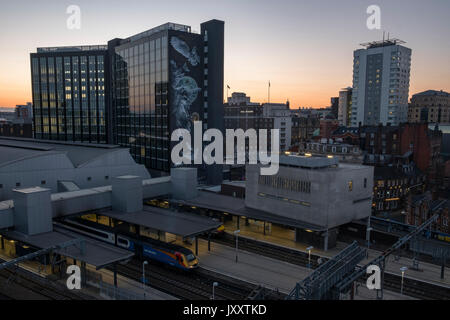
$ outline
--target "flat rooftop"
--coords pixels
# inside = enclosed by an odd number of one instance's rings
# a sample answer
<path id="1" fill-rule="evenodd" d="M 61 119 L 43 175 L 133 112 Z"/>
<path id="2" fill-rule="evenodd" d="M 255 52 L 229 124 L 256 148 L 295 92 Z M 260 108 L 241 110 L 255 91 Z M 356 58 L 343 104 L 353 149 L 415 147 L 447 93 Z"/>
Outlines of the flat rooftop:
<path id="1" fill-rule="evenodd" d="M 184 237 L 191 237 L 216 230 L 222 223 L 207 217 L 201 217 L 191 213 L 170 211 L 172 210 L 148 206 L 144 206 L 144 210 L 133 213 L 126 213 L 113 211 L 103 212 L 100 214 L 126 222 L 178 235 Z"/>
<path id="2" fill-rule="evenodd" d="M 191 33 L 191 27 L 187 25 L 172 23 L 170 22 L 150 29 L 140 33 L 132 36 L 126 39 L 127 40 L 131 41 L 135 41 L 140 39 L 146 37 L 164 30 L 172 30 L 181 31 L 189 33 Z"/>
<path id="3" fill-rule="evenodd" d="M 292 167 L 304 168 L 309 169 L 317 169 L 333 167 L 338 165 L 340 163 L 336 157 L 331 158 L 325 157 L 317 157 L 309 156 L 291 155 L 287 156 L 285 155 L 281 155 L 279 160 L 281 165 Z"/>
<path id="4" fill-rule="evenodd" d="M 205 191 L 199 191 L 199 194 L 196 198 L 188 200 L 171 200 L 171 201 L 182 204 L 204 208 L 240 216 L 251 218 L 257 220 L 264 221 L 286 226 L 315 231 L 324 231 L 327 229 L 321 226 L 312 224 L 298 220 L 284 217 L 260 210 L 249 208 L 245 206 L 245 200 L 240 198 L 233 197 Z"/>
<path id="5" fill-rule="evenodd" d="M 82 254 L 79 248 L 75 246 L 71 246 L 59 250 L 55 250 L 56 253 L 81 261 L 83 261 L 90 265 L 95 266 L 97 270 L 113 263 L 129 259 L 135 254 L 127 250 L 121 249 L 107 244 L 78 234 L 58 226 L 54 226 L 53 231 L 46 233 L 30 236 L 21 233 L 16 231 L 2 231 L 1 233 L 6 237 L 13 240 L 19 241 L 40 249 L 44 249 L 76 239 L 84 239 L 85 243 L 84 254 Z"/>
<path id="6" fill-rule="evenodd" d="M 43 47 L 37 48 L 37 53 L 41 53 L 60 52 L 74 52 L 93 51 L 108 50 L 108 46 L 106 45 L 87 45 L 85 46 L 71 46 L 51 47 Z"/>

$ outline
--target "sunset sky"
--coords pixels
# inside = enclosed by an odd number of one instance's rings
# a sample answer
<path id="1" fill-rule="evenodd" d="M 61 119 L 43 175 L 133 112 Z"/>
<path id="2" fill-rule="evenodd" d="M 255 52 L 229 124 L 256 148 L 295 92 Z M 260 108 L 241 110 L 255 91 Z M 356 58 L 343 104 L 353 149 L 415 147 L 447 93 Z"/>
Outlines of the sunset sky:
<path id="1" fill-rule="evenodd" d="M 225 20 L 225 84 L 231 87 L 230 94 L 234 91 L 246 92 L 255 102 L 265 102 L 267 98 L 267 84 L 271 81 L 271 102 L 284 102 L 289 98 L 292 108 L 330 106 L 330 97 L 337 96 L 340 89 L 352 85 L 352 70 L 353 50 L 359 48 L 360 43 L 382 39 L 383 31 L 390 32 L 391 36 L 406 41 L 406 46 L 412 49 L 412 63 L 410 95 L 429 89 L 450 91 L 450 18 L 450 0 L 398 0 L 394 1 L 370 0 L 276 0 L 193 0 L 187 1 L 117 0 L 44 0 L 34 1 L 17 0 L 13 1 L 2 1 L 0 15 L 0 107 L 11 107 L 31 100 L 30 68 L 29 55 L 38 47 L 76 45 L 103 44 L 116 37 L 124 38 L 167 22 L 172 22 L 190 25 L 193 31 L 200 31 L 200 23 L 212 19 Z M 70 30 L 66 28 L 66 8 L 73 4 L 81 7 L 81 30 Z M 366 26 L 367 15 L 366 10 L 371 3 L 381 6 L 381 30 L 369 30 Z"/>

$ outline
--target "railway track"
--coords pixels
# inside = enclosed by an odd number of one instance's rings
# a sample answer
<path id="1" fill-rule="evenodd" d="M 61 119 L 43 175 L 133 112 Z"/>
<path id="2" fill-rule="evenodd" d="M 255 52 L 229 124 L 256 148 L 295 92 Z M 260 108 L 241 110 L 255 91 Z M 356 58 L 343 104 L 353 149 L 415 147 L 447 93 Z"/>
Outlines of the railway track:
<path id="1" fill-rule="evenodd" d="M 237 279 L 232 278 L 201 268 L 196 269 L 191 272 L 184 272 L 155 263 L 149 261 L 149 263 L 146 267 L 146 281 L 147 285 L 181 299 L 190 300 L 208 300 L 212 298 L 212 284 L 217 281 L 219 285 L 215 289 L 215 300 L 246 300 L 257 288 L 257 286 Z M 133 260 L 126 265 L 117 265 L 117 272 L 122 275 L 142 283 L 142 263 L 137 260 Z M 283 299 L 285 295 L 278 295 L 270 290 L 266 290 L 267 297 L 271 299 Z"/>
<path id="2" fill-rule="evenodd" d="M 308 254 L 292 249 L 251 239 L 239 237 L 239 249 L 254 253 L 275 259 L 287 262 L 304 267 L 308 267 Z M 423 300 L 450 300 L 450 289 L 441 286 L 418 280 L 411 279 L 404 277 L 403 294 Z M 384 281 L 384 288 L 394 292 L 400 292 L 401 282 L 401 276 L 385 272 Z M 222 237 L 218 238 L 211 238 L 211 241 L 232 247 L 235 247 L 235 240 L 232 235 L 226 234 Z M 324 263 L 327 259 L 317 255 L 311 254 L 311 268 L 315 269 L 319 265 L 317 261 L 321 257 Z"/>
<path id="3" fill-rule="evenodd" d="M 94 299 L 90 295 L 89 297 L 81 293 L 73 291 L 70 291 L 65 287 L 59 283 L 41 278 L 24 269 L 18 268 L 11 269 L 7 268 L 0 271 L 0 300 L 3 296 L 9 299 L 14 299 L 18 297 L 12 297 L 8 295 L 8 286 L 14 286 L 15 290 L 23 292 L 25 297 L 27 293 L 32 292 L 36 297 L 40 297 L 44 300 L 81 300 Z M 0 263 L 4 261 L 0 259 Z"/>

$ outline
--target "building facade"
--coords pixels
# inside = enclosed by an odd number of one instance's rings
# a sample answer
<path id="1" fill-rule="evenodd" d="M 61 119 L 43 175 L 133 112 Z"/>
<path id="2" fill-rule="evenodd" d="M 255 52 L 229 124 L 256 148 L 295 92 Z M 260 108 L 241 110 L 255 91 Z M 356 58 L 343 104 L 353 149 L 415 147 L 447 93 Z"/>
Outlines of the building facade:
<path id="1" fill-rule="evenodd" d="M 106 131 L 113 125 L 107 121 L 109 111 L 107 107 L 109 93 L 106 81 L 109 75 L 108 71 L 109 61 L 106 46 L 98 46 L 63 47 L 45 48 L 38 48 L 36 53 L 30 53 L 33 105 L 34 138 L 40 139 L 97 143 L 105 143 L 112 142 Z"/>
<path id="2" fill-rule="evenodd" d="M 343 126 L 349 127 L 351 126 L 352 110 L 352 89 L 353 88 L 349 87 L 345 89 L 344 89 L 339 92 L 338 105 L 338 120 L 340 125 Z"/>
<path id="3" fill-rule="evenodd" d="M 433 225 L 433 229 L 436 231 L 448 234 L 450 233 L 450 200 L 446 199 L 438 199 L 428 192 L 420 195 L 410 196 L 408 200 L 408 206 L 406 216 L 406 223 L 413 225 L 419 226 L 429 219 L 435 214 L 438 214 L 438 219 Z"/>
<path id="4" fill-rule="evenodd" d="M 318 133 L 320 126 L 320 120 L 316 117 L 308 117 L 293 115 L 292 118 L 291 141 L 291 148 L 300 146 L 302 144 L 312 139 L 316 133 Z"/>
<path id="5" fill-rule="evenodd" d="M 412 123 L 423 122 L 445 124 L 450 124 L 450 93 L 442 91 L 428 90 L 423 92 L 415 94 L 412 97 L 408 112 L 408 122 Z"/>
<path id="6" fill-rule="evenodd" d="M 395 39 L 363 44 L 365 49 L 354 50 L 352 103 L 351 122 L 351 126 L 366 125 L 378 125 L 379 123 L 396 125 L 407 121 L 411 58 L 411 49 L 401 46 L 405 42 Z"/>
<path id="7" fill-rule="evenodd" d="M 25 105 L 16 105 L 15 110 L 15 118 L 14 122 L 17 123 L 27 123 L 31 124 L 33 120 L 33 106 L 31 102 L 29 102 Z"/>
<path id="8" fill-rule="evenodd" d="M 290 149 L 292 141 L 291 139 L 292 131 L 292 113 L 289 107 L 289 103 L 284 104 L 280 103 L 266 103 L 261 105 L 257 103 L 250 102 L 250 98 L 242 93 L 233 93 L 224 106 L 224 117 L 225 129 L 241 129 L 245 131 L 249 129 L 255 129 L 258 135 L 260 129 L 267 129 L 267 140 L 268 148 L 271 148 L 271 129 L 278 129 L 280 134 L 280 151 L 285 151 Z"/>
<path id="9" fill-rule="evenodd" d="M 260 165 L 247 165 L 246 172 L 246 188 L 245 203 L 247 207 L 268 212 L 314 225 L 326 231 L 317 235 L 325 244 L 325 248 L 335 246 L 337 227 L 355 220 L 363 219 L 369 217 L 371 213 L 371 209 L 373 174 L 373 167 L 351 164 L 339 163 L 338 158 L 293 156 L 281 156 L 278 174 L 271 176 L 260 175 Z M 297 231 L 296 237 L 302 237 L 303 232 Z"/>

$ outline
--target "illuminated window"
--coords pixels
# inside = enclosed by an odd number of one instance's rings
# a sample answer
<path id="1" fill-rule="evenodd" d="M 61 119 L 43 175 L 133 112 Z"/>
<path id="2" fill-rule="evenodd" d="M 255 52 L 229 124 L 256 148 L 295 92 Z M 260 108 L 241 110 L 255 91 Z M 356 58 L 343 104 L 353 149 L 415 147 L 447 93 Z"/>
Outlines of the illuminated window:
<path id="1" fill-rule="evenodd" d="M 353 187 L 353 181 L 352 180 L 348 182 L 348 185 L 349 191 L 352 191 Z"/>

